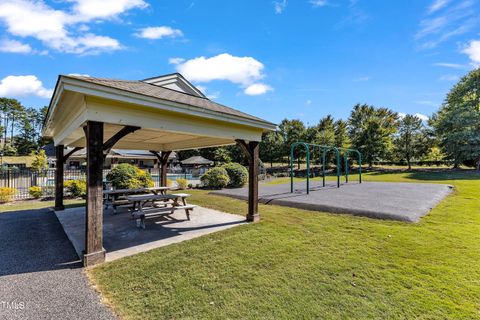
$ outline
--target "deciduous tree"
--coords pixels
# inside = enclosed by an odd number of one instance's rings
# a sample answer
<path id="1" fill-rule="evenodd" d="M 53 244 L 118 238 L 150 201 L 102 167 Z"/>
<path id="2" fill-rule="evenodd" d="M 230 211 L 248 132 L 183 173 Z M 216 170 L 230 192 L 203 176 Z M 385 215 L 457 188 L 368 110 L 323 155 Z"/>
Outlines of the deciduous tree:
<path id="1" fill-rule="evenodd" d="M 439 111 L 435 117 L 433 124 L 443 150 L 447 157 L 453 160 L 455 168 L 462 163 L 470 161 L 476 163 L 477 170 L 480 170 L 480 68 L 472 71 L 464 77 L 451 89 Z"/>
<path id="2" fill-rule="evenodd" d="M 373 106 L 365 104 L 358 104 L 354 106 L 348 121 L 349 127 L 349 134 L 354 148 L 361 151 L 366 162 L 372 167 L 374 161 L 380 158 L 388 155 L 392 148 L 393 134 L 397 131 L 398 114 L 387 108 L 376 108 Z"/>
<path id="3" fill-rule="evenodd" d="M 414 115 L 406 115 L 399 121 L 398 132 L 394 142 L 395 149 L 401 159 L 404 159 L 407 163 L 409 171 L 411 168 L 411 160 L 415 158 L 419 159 L 427 152 L 429 145 L 427 142 L 427 136 L 421 119 Z"/>

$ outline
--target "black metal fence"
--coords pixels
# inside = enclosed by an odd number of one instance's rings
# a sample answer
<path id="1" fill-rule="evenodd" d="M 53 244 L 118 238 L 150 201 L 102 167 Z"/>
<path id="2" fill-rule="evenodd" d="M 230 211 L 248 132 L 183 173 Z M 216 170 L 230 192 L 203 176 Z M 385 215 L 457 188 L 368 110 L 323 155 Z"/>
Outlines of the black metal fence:
<path id="1" fill-rule="evenodd" d="M 0 188 L 7 187 L 16 189 L 16 193 L 13 197 L 14 200 L 30 199 L 29 189 L 34 186 L 40 187 L 42 191 L 42 197 L 53 197 L 55 193 L 55 173 L 56 169 L 51 169 L 40 171 L 35 171 L 28 169 L 11 169 L 7 170 L 0 170 Z M 64 181 L 73 180 L 86 180 L 86 169 L 80 169 L 76 170 L 64 170 Z M 160 186 L 160 177 L 158 168 L 152 168 L 150 169 L 144 169 L 152 176 L 155 186 Z M 104 169 L 103 174 L 104 180 L 111 169 Z M 177 175 L 168 177 L 175 181 Z M 183 177 L 180 173 L 178 177 Z"/>

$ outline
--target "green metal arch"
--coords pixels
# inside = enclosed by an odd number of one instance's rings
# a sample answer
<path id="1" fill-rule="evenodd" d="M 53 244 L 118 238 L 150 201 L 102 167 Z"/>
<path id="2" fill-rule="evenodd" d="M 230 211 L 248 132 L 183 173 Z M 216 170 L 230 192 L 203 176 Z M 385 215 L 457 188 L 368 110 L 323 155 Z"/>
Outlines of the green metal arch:
<path id="1" fill-rule="evenodd" d="M 309 189 L 310 169 L 310 149 L 309 144 L 308 144 L 304 142 L 296 142 L 291 145 L 290 154 L 290 167 L 291 193 L 293 193 L 293 181 L 294 175 L 293 170 L 294 152 L 296 147 L 299 146 L 304 146 L 306 150 L 306 154 L 307 160 L 306 158 L 307 164 L 307 194 L 309 194 Z"/>
<path id="2" fill-rule="evenodd" d="M 315 154 L 315 148 L 319 148 L 319 157 L 321 152 L 322 167 L 323 177 L 323 185 L 325 188 L 325 169 L 326 157 L 329 152 L 334 151 L 336 156 L 337 178 L 337 187 L 340 188 L 340 178 L 341 174 L 340 163 L 340 151 L 344 151 L 345 171 L 345 179 L 348 184 L 348 157 L 350 153 L 356 153 L 358 158 L 359 170 L 359 183 L 362 183 L 362 156 L 359 150 L 353 149 L 330 146 L 324 145 L 312 144 L 304 142 L 296 142 L 291 145 L 290 152 L 290 185 L 291 193 L 293 193 L 293 184 L 294 172 L 293 168 L 294 158 L 294 153 L 295 149 L 299 146 L 303 146 L 306 150 L 307 172 L 307 179 L 306 183 L 307 189 L 307 194 L 309 194 L 310 180 L 310 147 L 312 147 L 313 154 Z"/>
<path id="3" fill-rule="evenodd" d="M 345 167 L 346 182 L 348 183 L 348 157 L 350 153 L 356 153 L 359 167 L 359 181 L 360 185 L 362 182 L 362 155 L 359 150 L 355 149 L 343 148 L 338 148 L 339 150 L 344 151 Z"/>
<path id="4" fill-rule="evenodd" d="M 335 151 L 336 156 L 337 168 L 337 187 L 340 187 L 340 153 L 337 147 L 322 145 L 315 144 L 311 144 L 304 142 L 296 142 L 291 145 L 290 154 L 290 185 L 291 193 L 293 193 L 293 184 L 294 172 L 293 168 L 294 156 L 294 152 L 297 146 L 301 146 L 305 147 L 306 151 L 307 160 L 307 182 L 306 180 L 307 188 L 307 194 L 309 194 L 310 178 L 310 147 L 313 147 L 313 153 L 318 146 L 320 152 L 323 150 L 322 155 L 323 180 L 323 186 L 325 186 L 325 160 L 326 154 L 332 150 Z"/>

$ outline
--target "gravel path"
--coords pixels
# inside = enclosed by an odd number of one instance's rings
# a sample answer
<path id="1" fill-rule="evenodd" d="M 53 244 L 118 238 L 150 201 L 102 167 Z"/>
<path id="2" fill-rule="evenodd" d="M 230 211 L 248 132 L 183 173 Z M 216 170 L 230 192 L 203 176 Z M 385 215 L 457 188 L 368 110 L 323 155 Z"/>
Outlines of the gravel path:
<path id="1" fill-rule="evenodd" d="M 113 313 L 100 302 L 100 298 L 90 286 L 83 271 L 82 266 L 54 213 L 47 209 L 40 209 L 0 214 L 0 319 L 115 319 Z"/>

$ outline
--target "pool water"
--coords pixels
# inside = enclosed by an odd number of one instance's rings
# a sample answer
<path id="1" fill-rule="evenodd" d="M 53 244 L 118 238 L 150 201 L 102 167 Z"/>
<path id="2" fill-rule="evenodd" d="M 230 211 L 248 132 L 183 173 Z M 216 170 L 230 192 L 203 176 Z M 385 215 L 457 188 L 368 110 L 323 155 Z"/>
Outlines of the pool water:
<path id="1" fill-rule="evenodd" d="M 195 180 L 200 178 L 193 178 L 192 174 L 167 174 L 167 179 L 169 179 L 173 181 L 175 181 L 180 178 L 190 180 Z M 159 176 L 157 175 L 152 175 L 152 179 L 154 180 L 158 180 L 159 178 Z"/>

